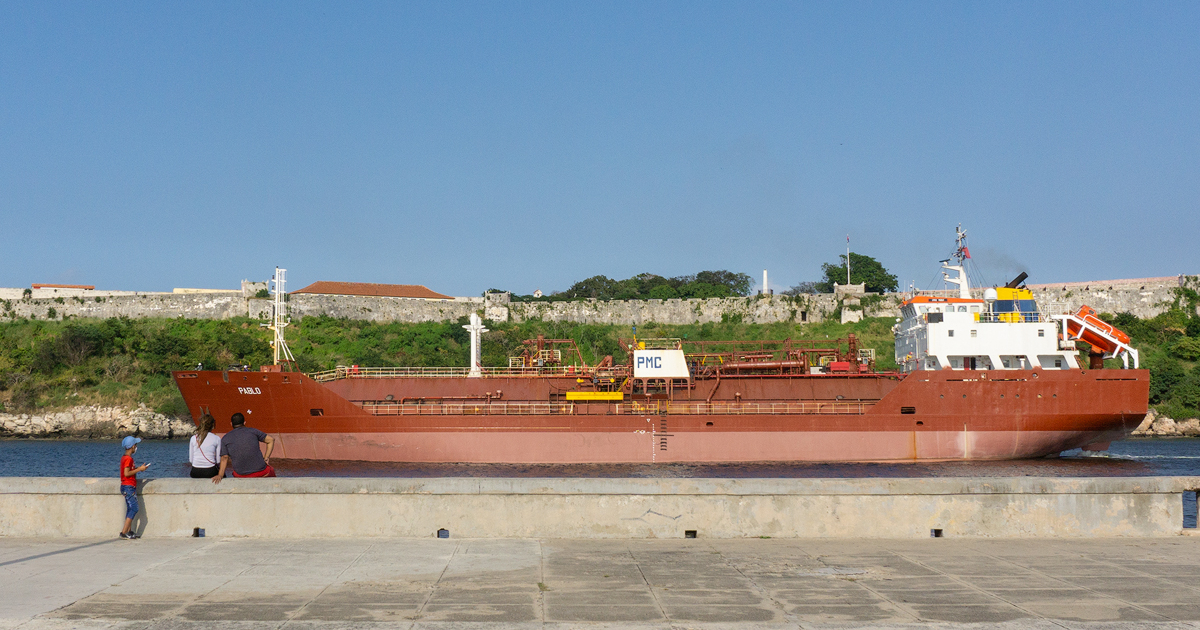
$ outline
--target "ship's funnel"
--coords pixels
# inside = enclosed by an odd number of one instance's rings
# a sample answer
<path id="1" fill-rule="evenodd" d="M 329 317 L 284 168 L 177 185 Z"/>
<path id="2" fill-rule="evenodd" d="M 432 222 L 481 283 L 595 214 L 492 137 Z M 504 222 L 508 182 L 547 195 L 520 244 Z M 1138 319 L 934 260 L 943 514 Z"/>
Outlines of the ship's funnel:
<path id="1" fill-rule="evenodd" d="M 1019 275 L 1007 284 L 1006 283 L 1005 288 L 1014 289 L 1018 288 L 1028 277 L 1028 273 L 1022 271 Z"/>

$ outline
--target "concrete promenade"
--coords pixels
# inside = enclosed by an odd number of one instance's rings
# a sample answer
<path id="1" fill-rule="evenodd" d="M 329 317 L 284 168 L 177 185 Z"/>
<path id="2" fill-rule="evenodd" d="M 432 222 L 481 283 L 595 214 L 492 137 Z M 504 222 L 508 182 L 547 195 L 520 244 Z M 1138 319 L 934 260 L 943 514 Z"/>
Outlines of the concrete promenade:
<path id="1" fill-rule="evenodd" d="M 691 532 L 708 539 L 768 536 L 778 538 L 922 539 L 939 529 L 947 538 L 1178 537 L 1183 526 L 1183 491 L 1200 487 L 1200 477 L 1093 478 L 1018 478 L 722 479 L 439 478 L 421 479 L 352 479 L 318 478 L 228 479 L 217 486 L 204 479 L 151 479 L 138 489 L 143 507 L 134 527 L 149 538 L 189 535 L 195 526 L 205 528 L 210 535 L 285 538 L 376 536 L 422 538 L 444 527 L 457 536 L 480 538 L 615 538 L 682 539 Z M 0 480 L 0 536 L 58 536 L 72 538 L 106 536 L 125 510 L 116 479 L 4 478 Z"/>
<path id="2" fill-rule="evenodd" d="M 246 538 L 44 539 L 0 538 L 0 629 L 44 629 L 213 630 L 425 628 L 779 628 L 939 626 L 1073 628 L 1167 627 L 1200 629 L 1200 536 L 1147 539 L 972 540 L 696 539 L 654 540 L 363 538 L 274 540 Z"/>

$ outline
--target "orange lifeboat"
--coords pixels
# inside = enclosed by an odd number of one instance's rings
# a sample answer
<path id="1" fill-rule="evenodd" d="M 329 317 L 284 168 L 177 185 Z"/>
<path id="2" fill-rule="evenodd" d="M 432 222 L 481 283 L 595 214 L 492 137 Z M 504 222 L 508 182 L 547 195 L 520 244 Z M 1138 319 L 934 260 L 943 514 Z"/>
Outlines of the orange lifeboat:
<path id="1" fill-rule="evenodd" d="M 1070 337 L 1082 340 L 1088 343 L 1096 350 L 1109 354 L 1115 353 L 1121 345 L 1129 346 L 1130 342 L 1128 335 L 1099 318 L 1095 310 L 1088 306 L 1083 305 L 1074 316 L 1085 323 L 1086 327 L 1081 326 L 1076 320 L 1067 319 L 1067 330 Z"/>

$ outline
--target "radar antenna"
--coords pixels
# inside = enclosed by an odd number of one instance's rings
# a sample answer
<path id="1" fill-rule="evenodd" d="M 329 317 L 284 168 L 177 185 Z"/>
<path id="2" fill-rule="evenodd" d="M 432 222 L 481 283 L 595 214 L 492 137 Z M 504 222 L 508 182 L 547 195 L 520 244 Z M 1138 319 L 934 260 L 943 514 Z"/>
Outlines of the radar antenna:
<path id="1" fill-rule="evenodd" d="M 942 275 L 947 283 L 958 285 L 959 297 L 963 299 L 970 299 L 970 287 L 964 261 L 970 257 L 969 250 L 966 245 L 966 232 L 959 223 L 956 229 L 956 251 L 951 255 L 957 264 L 951 265 L 949 259 L 942 261 L 942 269 L 957 272 L 957 277 L 951 277 L 945 271 Z"/>

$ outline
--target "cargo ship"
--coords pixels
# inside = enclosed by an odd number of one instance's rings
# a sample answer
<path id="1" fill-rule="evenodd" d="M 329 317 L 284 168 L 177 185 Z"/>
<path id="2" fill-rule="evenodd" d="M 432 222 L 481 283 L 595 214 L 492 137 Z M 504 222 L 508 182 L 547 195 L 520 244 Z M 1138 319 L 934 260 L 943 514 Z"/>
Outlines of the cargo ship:
<path id="1" fill-rule="evenodd" d="M 956 291 L 913 292 L 903 303 L 895 329 L 895 371 L 876 370 L 873 350 L 860 347 L 854 336 L 834 341 L 697 342 L 680 339 L 622 339 L 627 358 L 586 364 L 573 340 L 535 338 L 503 368 L 480 365 L 480 335 L 487 330 L 476 314 L 466 327 L 471 335 L 470 365 L 462 368 L 384 368 L 349 366 L 308 374 L 284 369 L 295 364 L 286 346 L 282 270 L 275 276 L 274 363 L 258 370 L 181 370 L 172 374 L 194 419 L 211 412 L 220 432 L 228 429 L 232 413 L 244 413 L 248 424 L 276 436 L 276 458 L 458 463 L 635 463 L 700 462 L 891 462 L 1038 458 L 1072 449 L 1103 450 L 1138 426 L 1147 412 L 1149 379 L 1127 337 L 1085 307 L 1073 313 L 1035 303 L 1021 276 L 1004 286 L 972 292 L 967 275 L 965 233 L 959 230 L 954 256 L 942 261 L 943 277 Z M 1088 366 L 1079 365 L 1077 341 L 1088 343 Z M 1121 358 L 1123 369 L 1104 369 L 1104 359 Z"/>

